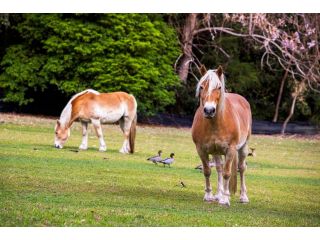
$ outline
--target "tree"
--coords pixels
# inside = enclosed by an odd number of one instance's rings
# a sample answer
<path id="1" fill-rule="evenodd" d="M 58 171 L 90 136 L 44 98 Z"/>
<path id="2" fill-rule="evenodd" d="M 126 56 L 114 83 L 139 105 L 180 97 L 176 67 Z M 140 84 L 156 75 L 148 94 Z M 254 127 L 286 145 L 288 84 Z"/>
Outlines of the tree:
<path id="1" fill-rule="evenodd" d="M 293 115 L 294 107 L 298 99 L 303 100 L 303 93 L 309 89 L 313 91 L 320 92 L 320 72 L 319 35 L 320 31 L 319 27 L 320 21 L 319 14 L 224 14 L 222 19 L 215 21 L 220 17 L 212 14 L 203 14 L 198 16 L 198 22 L 193 24 L 197 28 L 185 27 L 183 29 L 193 29 L 192 34 L 192 38 L 193 42 L 196 37 L 203 33 L 207 33 L 206 38 L 208 43 L 215 41 L 220 33 L 238 37 L 246 39 L 252 42 L 251 47 L 261 49 L 262 53 L 261 62 L 261 68 L 267 66 L 271 69 L 275 70 L 280 67 L 283 71 L 288 73 L 283 76 L 278 98 L 280 101 L 285 81 L 287 78 L 287 74 L 290 74 L 290 84 L 292 87 L 292 102 L 289 115 L 283 125 L 282 131 L 284 134 L 286 124 Z M 229 55 L 218 46 L 214 46 L 227 56 Z M 186 56 L 196 56 L 188 50 Z M 199 49 L 194 43 L 194 49 Z M 189 20 L 185 23 L 190 25 Z M 279 110 L 277 106 L 276 112 Z"/>
<path id="2" fill-rule="evenodd" d="M 199 14 L 193 13 L 189 14 L 185 17 L 185 23 L 184 23 L 182 32 L 180 34 L 181 39 L 180 42 L 182 50 L 183 53 L 180 55 L 181 59 L 179 65 L 178 71 L 179 77 L 182 82 L 186 83 L 188 77 L 189 71 L 190 62 L 194 61 L 193 60 L 193 49 L 192 51 L 193 46 L 194 32 L 197 28 L 197 15 Z"/>
<path id="3" fill-rule="evenodd" d="M 20 44 L 16 44 L 9 47 L 1 62 L 2 73 L 0 77 L 0 87 L 4 89 L 5 101 L 10 101 L 22 104 L 27 104 L 33 100 L 28 90 L 41 91 L 47 90 L 53 84 L 69 96 L 86 88 L 93 88 L 102 92 L 117 91 L 124 91 L 134 94 L 138 100 L 139 112 L 145 114 L 151 114 L 163 110 L 165 106 L 175 103 L 174 88 L 179 84 L 179 80 L 174 72 L 172 64 L 179 54 L 179 48 L 174 30 L 165 23 L 159 15 L 128 14 L 26 14 L 23 21 L 15 27 L 23 40 Z"/>
<path id="4" fill-rule="evenodd" d="M 320 23 L 320 19 L 318 14 L 240 14 L 226 15 L 228 20 L 240 23 L 246 28 L 245 33 L 237 33 L 224 29 L 222 31 L 245 37 L 249 36 L 265 50 L 261 61 L 261 65 L 265 64 L 272 68 L 269 61 L 269 57 L 276 59 L 280 65 L 286 72 L 290 73 L 293 84 L 292 101 L 288 117 L 284 121 L 281 133 L 284 134 L 288 122 L 293 115 L 297 99 L 302 98 L 302 94 L 307 90 L 307 86 L 312 90 L 320 93 L 320 54 L 319 49 Z M 280 86 L 279 99 L 282 93 L 282 84 L 286 77 L 286 73 Z"/>

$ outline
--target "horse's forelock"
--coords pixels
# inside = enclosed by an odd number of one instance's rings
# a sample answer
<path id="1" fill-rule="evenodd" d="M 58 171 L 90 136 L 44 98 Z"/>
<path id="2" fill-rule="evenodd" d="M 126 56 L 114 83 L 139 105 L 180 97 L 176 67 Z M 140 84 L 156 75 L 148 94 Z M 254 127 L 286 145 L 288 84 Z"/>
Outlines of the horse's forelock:
<path id="1" fill-rule="evenodd" d="M 208 70 L 206 74 L 201 78 L 197 85 L 196 92 L 196 97 L 199 97 L 200 93 L 200 89 L 203 82 L 207 80 L 209 81 L 209 85 L 208 92 L 210 92 L 215 89 L 218 89 L 220 86 L 223 92 L 224 90 L 224 75 L 222 74 L 219 79 L 219 77 L 216 72 L 216 70 Z M 221 81 L 220 79 L 221 77 Z"/>

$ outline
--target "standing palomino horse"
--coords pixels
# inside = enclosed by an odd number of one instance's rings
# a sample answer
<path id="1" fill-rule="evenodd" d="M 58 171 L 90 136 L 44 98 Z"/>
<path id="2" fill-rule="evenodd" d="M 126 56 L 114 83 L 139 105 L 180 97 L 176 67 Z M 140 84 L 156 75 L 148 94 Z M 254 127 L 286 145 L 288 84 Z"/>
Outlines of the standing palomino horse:
<path id="1" fill-rule="evenodd" d="M 137 104 L 134 96 L 124 92 L 104 93 L 100 93 L 94 90 L 88 89 L 73 96 L 62 111 L 60 118 L 57 122 L 55 128 L 55 148 L 62 148 L 64 144 L 70 135 L 70 128 L 75 120 L 80 120 L 82 125 L 82 142 L 79 148 L 85 151 L 88 147 L 88 133 L 87 129 L 89 121 L 93 124 L 100 143 L 99 151 L 106 151 L 106 145 L 103 138 L 101 124 L 113 123 L 118 121 L 120 122 L 120 126 L 124 134 L 125 138 L 122 148 L 120 150 L 121 153 L 134 153 L 134 146 L 136 130 L 137 113 Z"/>
<path id="2" fill-rule="evenodd" d="M 249 202 L 246 191 L 244 172 L 246 169 L 245 159 L 248 153 L 248 141 L 251 134 L 251 128 L 252 120 L 250 106 L 246 99 L 239 95 L 225 92 L 225 87 L 223 71 L 220 65 L 217 70 L 210 70 L 206 72 L 205 68 L 202 68 L 203 77 L 200 80 L 197 86 L 196 95 L 200 100 L 200 105 L 195 114 L 192 127 L 192 136 L 199 156 L 203 164 L 206 188 L 205 189 L 204 201 L 216 201 L 220 204 L 230 206 L 230 191 L 235 194 L 237 187 L 237 169 L 239 165 L 241 183 L 240 202 L 245 203 Z M 213 196 L 210 181 L 211 169 L 209 166 L 209 154 L 213 155 L 213 158 L 216 162 L 216 170 L 218 174 L 217 194 Z M 221 155 L 225 155 L 225 162 L 222 166 L 222 159 Z M 238 160 L 240 164 L 237 166 Z"/>

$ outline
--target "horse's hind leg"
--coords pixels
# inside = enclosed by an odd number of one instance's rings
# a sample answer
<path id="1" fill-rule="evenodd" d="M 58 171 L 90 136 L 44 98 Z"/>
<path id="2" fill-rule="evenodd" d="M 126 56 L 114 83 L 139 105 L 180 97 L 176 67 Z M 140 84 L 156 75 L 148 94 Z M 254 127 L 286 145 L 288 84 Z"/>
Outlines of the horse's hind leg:
<path id="1" fill-rule="evenodd" d="M 241 184 L 240 197 L 240 202 L 243 203 L 248 203 L 249 201 L 248 197 L 247 196 L 247 191 L 245 183 L 245 178 L 244 173 L 246 169 L 247 168 L 245 159 L 248 154 L 248 147 L 246 143 L 238 152 L 239 160 L 239 167 Z"/>
<path id="2" fill-rule="evenodd" d="M 120 127 L 123 133 L 125 138 L 121 149 L 118 151 L 125 154 L 130 152 L 129 139 L 130 130 L 131 124 L 130 118 L 125 116 L 121 118 L 119 122 L 120 123 Z"/>
<path id="3" fill-rule="evenodd" d="M 214 200 L 217 201 L 218 201 L 222 198 L 223 192 L 223 178 L 222 173 L 223 171 L 222 157 L 218 155 L 213 156 L 213 158 L 215 160 L 217 175 L 218 175 L 217 192 L 214 196 Z"/>
<path id="4" fill-rule="evenodd" d="M 82 142 L 80 146 L 79 145 L 79 149 L 83 150 L 87 150 L 88 146 L 88 133 L 87 129 L 88 127 L 88 123 L 86 122 L 81 122 L 82 126 Z"/>
<path id="5" fill-rule="evenodd" d="M 107 148 L 105 142 L 103 138 L 103 134 L 101 124 L 99 119 L 91 119 L 91 121 L 95 129 L 97 135 L 99 139 L 100 147 L 99 146 L 99 151 L 106 151 Z"/>
<path id="6" fill-rule="evenodd" d="M 212 189 L 210 181 L 211 172 L 211 168 L 209 166 L 209 157 L 207 153 L 203 153 L 200 149 L 197 148 L 198 154 L 200 156 L 203 166 L 203 172 L 205 179 L 205 190 L 204 201 L 211 202 L 215 200 L 212 194 Z"/>

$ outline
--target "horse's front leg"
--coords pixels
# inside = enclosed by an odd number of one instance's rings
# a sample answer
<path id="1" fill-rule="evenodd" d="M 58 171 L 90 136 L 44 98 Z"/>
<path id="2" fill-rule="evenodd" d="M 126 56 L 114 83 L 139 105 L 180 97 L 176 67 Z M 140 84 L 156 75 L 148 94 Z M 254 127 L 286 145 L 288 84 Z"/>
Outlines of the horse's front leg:
<path id="1" fill-rule="evenodd" d="M 210 181 L 211 172 L 211 168 L 209 166 L 209 158 L 208 154 L 200 149 L 197 148 L 198 154 L 200 156 L 203 166 L 203 172 L 205 179 L 205 193 L 203 201 L 210 202 L 214 201 L 214 198 L 212 194 L 212 189 Z"/>
<path id="2" fill-rule="evenodd" d="M 222 198 L 219 199 L 219 204 L 227 206 L 230 206 L 230 196 L 229 185 L 231 174 L 232 166 L 233 162 L 237 163 L 237 151 L 235 147 L 230 147 L 227 152 L 226 156 L 226 160 L 223 169 L 223 193 Z"/>
<path id="3" fill-rule="evenodd" d="M 106 151 L 107 148 L 105 142 L 103 138 L 103 134 L 101 124 L 99 119 L 91 119 L 93 125 L 95 129 L 98 139 L 99 137 L 100 148 L 99 146 L 99 151 Z"/>
<path id="4" fill-rule="evenodd" d="M 215 160 L 217 175 L 218 175 L 217 192 L 214 196 L 214 200 L 219 202 L 219 201 L 223 196 L 224 189 L 223 188 L 223 169 L 222 157 L 220 155 L 216 155 L 212 158 Z"/>
<path id="5" fill-rule="evenodd" d="M 79 149 L 83 150 L 87 150 L 88 146 L 88 133 L 87 129 L 88 127 L 88 123 L 86 122 L 81 122 L 82 126 L 82 142 L 80 146 L 79 145 Z"/>

